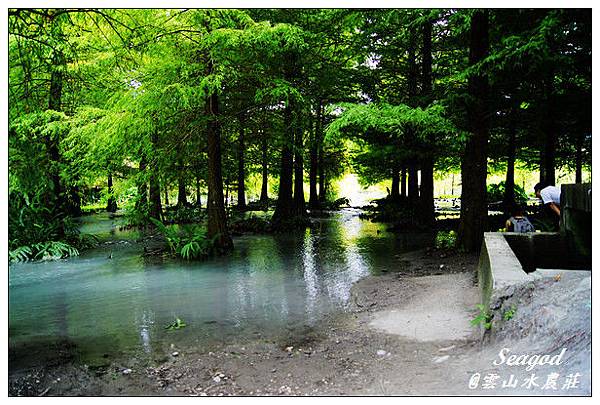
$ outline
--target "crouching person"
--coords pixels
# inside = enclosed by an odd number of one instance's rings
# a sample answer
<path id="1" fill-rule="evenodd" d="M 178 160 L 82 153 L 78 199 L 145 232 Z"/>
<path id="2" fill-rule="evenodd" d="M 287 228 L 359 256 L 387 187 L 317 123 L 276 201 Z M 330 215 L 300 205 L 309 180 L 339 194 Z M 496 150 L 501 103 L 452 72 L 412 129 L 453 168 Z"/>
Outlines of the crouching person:
<path id="1" fill-rule="evenodd" d="M 505 227 L 507 232 L 513 232 L 522 233 L 535 232 L 535 228 L 528 218 L 526 216 L 525 210 L 519 205 L 515 205 L 511 210 L 511 216 L 506 222 Z"/>

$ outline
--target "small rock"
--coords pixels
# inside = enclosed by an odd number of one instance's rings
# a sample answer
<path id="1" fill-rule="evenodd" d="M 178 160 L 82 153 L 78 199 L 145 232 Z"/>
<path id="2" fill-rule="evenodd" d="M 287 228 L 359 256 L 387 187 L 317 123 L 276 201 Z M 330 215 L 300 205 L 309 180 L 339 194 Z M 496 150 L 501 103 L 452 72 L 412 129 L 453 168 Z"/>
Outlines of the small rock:
<path id="1" fill-rule="evenodd" d="M 131 373 L 132 371 L 131 369 L 127 368 L 123 370 L 122 369 L 122 374 L 127 375 Z"/>
<path id="2" fill-rule="evenodd" d="M 293 348 L 293 346 L 288 346 L 290 347 L 286 347 L 285 350 L 285 351 L 290 352 L 292 352 Z"/>
<path id="3" fill-rule="evenodd" d="M 377 355 L 380 356 L 384 356 L 388 353 L 384 350 L 377 350 Z"/>
<path id="4" fill-rule="evenodd" d="M 218 383 L 222 380 L 221 379 L 218 375 L 213 377 L 213 381 L 216 383 Z"/>
<path id="5" fill-rule="evenodd" d="M 439 268 L 442 269 L 446 266 L 444 264 L 440 264 Z"/>
<path id="6" fill-rule="evenodd" d="M 177 357 L 179 354 L 180 353 L 176 351 L 171 354 L 173 357 Z"/>

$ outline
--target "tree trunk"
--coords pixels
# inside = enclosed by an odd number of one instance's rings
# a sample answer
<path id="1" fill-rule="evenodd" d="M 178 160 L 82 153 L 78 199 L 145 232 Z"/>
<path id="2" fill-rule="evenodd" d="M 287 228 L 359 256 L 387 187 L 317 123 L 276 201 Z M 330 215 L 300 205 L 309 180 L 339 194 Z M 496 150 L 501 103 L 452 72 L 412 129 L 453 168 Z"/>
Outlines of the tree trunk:
<path id="1" fill-rule="evenodd" d="M 82 215 L 81 204 L 81 200 L 80 189 L 78 185 L 73 185 L 75 186 L 70 187 L 69 193 L 70 197 L 70 202 L 68 210 L 68 214 L 75 217 L 78 217 Z"/>
<path id="2" fill-rule="evenodd" d="M 504 208 L 507 213 L 509 212 L 511 207 L 515 205 L 515 194 L 514 190 L 515 184 L 515 172 L 516 146 L 516 129 L 514 121 L 514 118 L 511 118 L 510 127 L 509 127 L 507 151 L 507 167 L 505 185 L 505 190 L 503 202 Z"/>
<path id="3" fill-rule="evenodd" d="M 556 145 L 556 128 L 554 116 L 553 99 L 553 72 L 547 75 L 544 85 L 546 96 L 546 118 L 542 124 L 544 139 L 541 167 L 543 166 L 540 175 L 547 184 L 551 185 L 555 185 L 555 167 Z"/>
<path id="4" fill-rule="evenodd" d="M 117 211 L 117 204 L 113 194 L 113 181 L 112 172 L 109 171 L 108 176 L 107 187 L 108 185 L 108 193 L 109 197 L 108 199 L 106 211 L 109 212 L 113 212 L 113 213 Z"/>
<path id="5" fill-rule="evenodd" d="M 136 211 L 146 213 L 148 209 L 148 188 L 147 183 L 145 179 L 145 172 L 147 168 L 147 160 L 145 154 L 142 154 L 139 165 L 139 173 L 144 180 L 138 184 L 138 199 L 136 202 Z"/>
<path id="6" fill-rule="evenodd" d="M 279 227 L 285 221 L 291 218 L 293 213 L 293 156 L 289 138 L 294 138 L 289 135 L 293 133 L 292 124 L 292 111 L 293 107 L 289 101 L 284 113 L 284 129 L 285 133 L 281 153 L 281 162 L 278 197 L 272 220 L 274 227 Z"/>
<path id="7" fill-rule="evenodd" d="M 321 118 L 322 102 L 320 98 L 317 104 L 316 115 L 312 133 L 312 137 L 310 145 L 310 164 L 309 179 L 310 187 L 309 208 L 312 210 L 319 208 L 319 199 L 317 189 L 318 161 L 318 145 L 320 142 L 321 136 L 320 132 L 321 128 Z"/>
<path id="8" fill-rule="evenodd" d="M 230 188 L 230 184 L 229 177 L 227 177 L 225 181 L 225 188 L 224 205 L 226 209 L 229 205 L 230 198 L 229 196 Z"/>
<path id="9" fill-rule="evenodd" d="M 208 194 L 207 211 L 208 215 L 207 226 L 207 236 L 209 240 L 214 240 L 214 247 L 220 252 L 224 252 L 233 249 L 233 242 L 228 232 L 227 223 L 227 218 L 224 206 L 223 186 L 221 154 L 221 130 L 219 118 L 219 102 L 217 94 L 214 93 L 206 99 L 206 113 L 209 119 L 207 129 L 208 169 Z M 209 66 L 209 72 L 212 72 L 212 66 Z"/>
<path id="10" fill-rule="evenodd" d="M 433 225 L 435 221 L 434 192 L 434 171 L 435 157 L 433 148 L 428 148 L 429 155 L 423 158 L 421 164 L 421 184 L 420 195 L 423 220 L 425 225 Z M 427 107 L 431 101 L 432 83 L 432 21 L 425 21 L 422 26 L 422 37 L 423 41 L 422 50 L 422 93 L 422 101 L 423 107 Z"/>
<path id="11" fill-rule="evenodd" d="M 165 199 L 164 198 L 165 203 L 165 207 L 167 207 L 170 205 L 169 200 L 169 195 L 167 182 L 165 177 L 164 183 L 164 187 Z"/>
<path id="12" fill-rule="evenodd" d="M 303 151 L 303 141 L 304 131 L 302 125 L 300 114 L 297 111 L 294 126 L 294 143 L 295 141 L 294 152 L 295 157 L 294 160 L 294 215 L 300 217 L 307 216 L 303 185 L 304 184 Z"/>
<path id="13" fill-rule="evenodd" d="M 153 172 L 152 174 L 153 169 L 151 169 L 151 172 L 149 184 L 149 216 L 158 220 L 162 220 L 162 210 L 160 192 L 160 183 L 157 176 Z"/>
<path id="14" fill-rule="evenodd" d="M 261 142 L 262 156 L 262 179 L 260 200 L 260 204 L 266 209 L 268 208 L 268 160 L 267 137 L 263 131 Z"/>
<path id="15" fill-rule="evenodd" d="M 50 184 L 52 184 L 52 190 L 50 199 L 47 203 L 47 206 L 52 208 L 55 213 L 61 216 L 64 214 L 64 198 L 60 176 L 60 157 L 59 144 L 60 140 L 55 136 L 50 134 L 45 137 L 48 158 L 50 165 Z M 66 64 L 64 56 L 62 52 L 56 51 L 53 56 L 52 63 L 52 70 L 50 80 L 50 85 L 48 110 L 61 111 L 61 107 L 63 83 L 63 72 Z M 64 233 L 63 221 L 59 221 L 58 237 L 62 237 Z"/>
<path id="16" fill-rule="evenodd" d="M 418 69 L 416 61 L 416 34 L 413 30 L 409 32 L 408 57 L 408 75 L 407 79 L 408 93 L 408 99 L 407 104 L 414 108 L 417 104 L 417 99 L 416 101 L 417 91 Z M 416 207 L 418 204 L 419 197 L 418 182 L 418 170 L 414 161 L 410 161 L 408 165 L 408 196 L 411 206 Z M 416 138 L 413 128 L 409 127 L 407 130 L 407 138 L 411 140 Z"/>
<path id="17" fill-rule="evenodd" d="M 153 159 L 153 166 L 149 167 L 150 172 L 149 189 L 149 213 L 150 217 L 158 220 L 162 220 L 162 212 L 160 192 L 160 184 L 158 174 L 156 159 Z M 158 134 L 155 129 L 151 137 L 152 149 L 155 154 L 157 150 L 158 138 Z"/>
<path id="18" fill-rule="evenodd" d="M 582 183 L 582 172 L 583 158 L 582 154 L 583 134 L 579 133 L 577 137 L 576 153 L 575 162 L 576 166 L 575 175 L 575 181 L 578 185 Z"/>
<path id="19" fill-rule="evenodd" d="M 472 133 L 467 142 L 461 164 L 462 187 L 460 220 L 458 233 L 459 243 L 464 250 L 472 252 L 480 250 L 487 217 L 486 188 L 487 166 L 487 147 L 489 128 L 488 121 L 489 117 L 487 97 L 489 92 L 487 76 L 479 74 L 473 74 L 468 81 L 469 92 L 473 100 L 468 109 Z M 486 57 L 489 50 L 488 25 L 488 10 L 476 10 L 473 15 L 471 22 L 469 64 L 474 65 Z"/>
<path id="20" fill-rule="evenodd" d="M 326 174 L 324 162 L 324 158 L 325 150 L 324 152 L 323 142 L 320 142 L 318 149 L 319 154 L 318 163 L 319 190 L 319 201 L 320 205 L 326 202 L 327 197 L 326 196 Z"/>
<path id="21" fill-rule="evenodd" d="M 200 209 L 202 205 L 201 200 L 201 195 L 200 180 L 200 176 L 198 175 L 196 175 L 196 206 Z"/>
<path id="22" fill-rule="evenodd" d="M 409 33 L 408 58 L 408 75 L 407 79 L 408 91 L 408 104 L 413 107 L 417 105 L 416 98 L 417 92 L 418 68 L 416 61 L 416 34 L 412 29 Z"/>
<path id="23" fill-rule="evenodd" d="M 423 41 L 422 48 L 422 93 L 423 105 L 427 106 L 431 103 L 432 81 L 432 21 L 425 21 L 422 26 L 422 37 Z"/>
<path id="24" fill-rule="evenodd" d="M 407 195 L 407 171 L 405 166 L 403 166 L 401 170 L 401 177 L 400 181 L 401 185 L 401 189 L 400 194 L 401 192 L 401 197 L 405 198 Z"/>
<path id="25" fill-rule="evenodd" d="M 394 163 L 394 166 L 392 170 L 392 179 L 390 196 L 393 200 L 397 200 L 396 201 L 400 199 L 400 171 Z"/>
<path id="26" fill-rule="evenodd" d="M 239 124 L 240 126 L 239 130 L 238 145 L 238 182 L 237 193 L 238 191 L 237 200 L 237 207 L 242 210 L 246 208 L 245 185 L 245 164 L 244 159 L 245 139 L 245 120 L 242 115 L 239 120 Z"/>
<path id="27" fill-rule="evenodd" d="M 177 207 L 184 207 L 188 205 L 187 196 L 184 168 L 184 164 L 181 158 L 178 163 L 178 196 Z"/>
<path id="28" fill-rule="evenodd" d="M 434 163 L 433 158 L 427 157 L 422 160 L 421 167 L 421 180 L 420 195 L 422 215 L 422 220 L 425 225 L 433 225 L 435 221 L 434 192 L 434 180 L 433 176 L 434 172 Z"/>
<path id="29" fill-rule="evenodd" d="M 416 164 L 412 163 L 409 163 L 408 168 L 408 197 L 411 202 L 416 203 L 418 202 L 419 197 L 418 174 L 418 170 Z"/>

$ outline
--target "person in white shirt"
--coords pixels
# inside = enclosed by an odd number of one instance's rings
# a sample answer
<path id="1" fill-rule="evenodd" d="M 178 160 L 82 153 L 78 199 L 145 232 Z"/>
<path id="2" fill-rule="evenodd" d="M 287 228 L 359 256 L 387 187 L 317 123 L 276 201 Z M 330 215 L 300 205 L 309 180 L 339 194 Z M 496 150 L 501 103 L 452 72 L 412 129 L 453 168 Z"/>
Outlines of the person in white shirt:
<path id="1" fill-rule="evenodd" d="M 541 199 L 544 205 L 546 206 L 560 218 L 560 202 L 561 188 L 553 186 L 540 182 L 534 186 L 534 189 L 536 197 Z"/>

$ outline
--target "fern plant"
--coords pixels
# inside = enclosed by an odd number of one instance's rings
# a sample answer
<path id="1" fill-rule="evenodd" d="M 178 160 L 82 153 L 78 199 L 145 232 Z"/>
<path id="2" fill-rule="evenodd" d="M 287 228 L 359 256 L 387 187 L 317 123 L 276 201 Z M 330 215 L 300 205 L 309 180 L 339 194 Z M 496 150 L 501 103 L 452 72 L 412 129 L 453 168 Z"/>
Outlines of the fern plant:
<path id="1" fill-rule="evenodd" d="M 216 238 L 208 239 L 206 233 L 206 229 L 196 225 L 183 225 L 178 228 L 165 226 L 162 222 L 154 218 L 150 218 L 151 222 L 155 225 L 158 231 L 164 236 L 170 251 L 177 256 L 187 260 L 198 259 L 207 256 L 211 253 Z"/>
<path id="2" fill-rule="evenodd" d="M 32 255 L 32 251 L 31 247 L 27 246 L 21 246 L 9 251 L 9 258 L 10 262 L 24 262 L 29 260 L 29 259 Z"/>
<path id="3" fill-rule="evenodd" d="M 55 241 L 49 241 L 31 245 L 37 251 L 33 259 L 50 260 L 54 260 L 68 257 L 73 256 L 78 256 L 80 252 L 76 248 L 65 242 Z"/>

